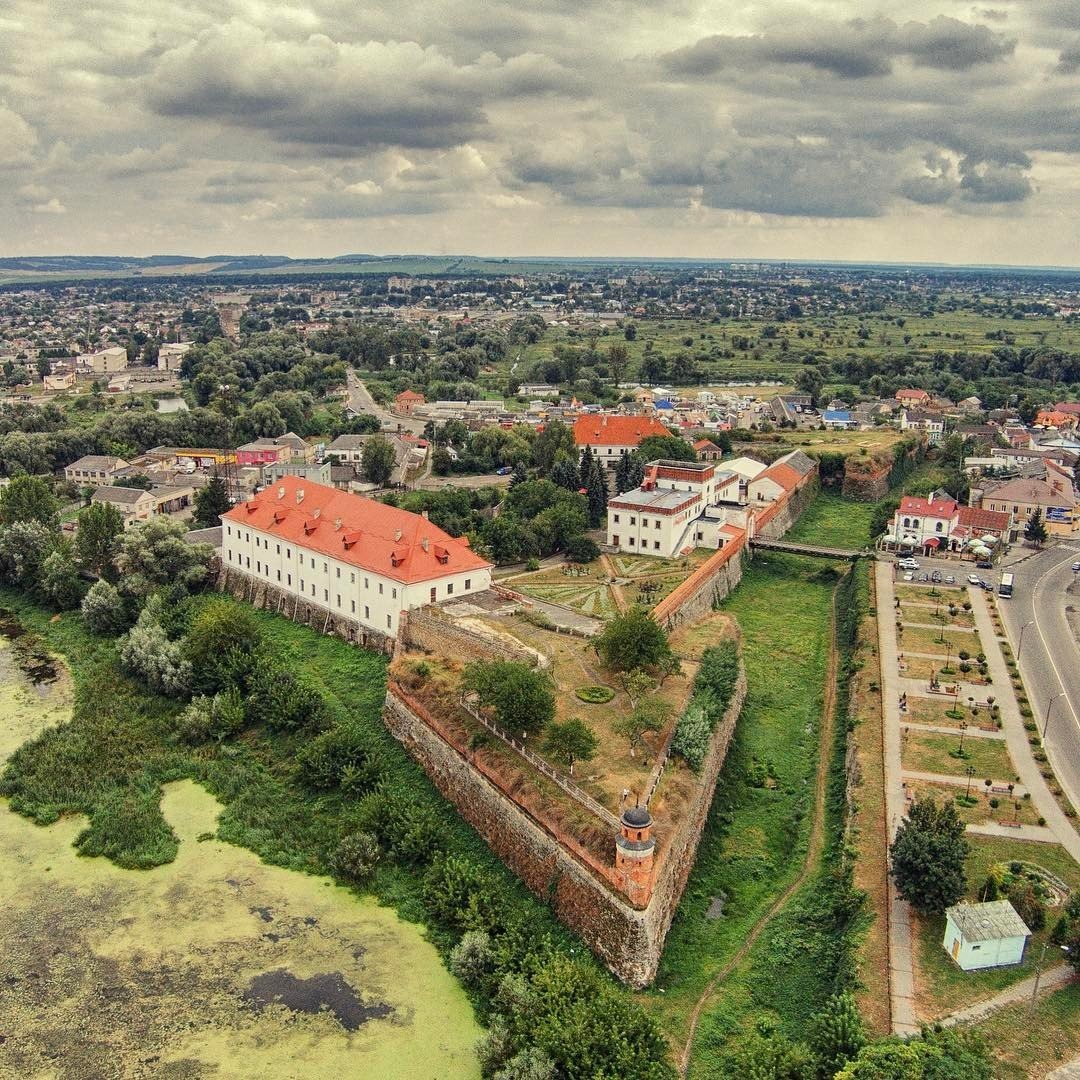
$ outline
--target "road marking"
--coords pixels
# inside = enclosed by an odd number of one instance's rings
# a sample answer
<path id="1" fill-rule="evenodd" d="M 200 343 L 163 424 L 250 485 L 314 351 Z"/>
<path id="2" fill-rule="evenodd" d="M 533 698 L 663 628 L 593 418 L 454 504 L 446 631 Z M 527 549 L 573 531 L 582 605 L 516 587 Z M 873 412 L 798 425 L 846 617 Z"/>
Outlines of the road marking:
<path id="1" fill-rule="evenodd" d="M 1038 590 L 1047 576 L 1060 568 L 1071 555 L 1067 555 L 1065 559 L 1059 561 L 1045 571 L 1036 581 L 1032 590 L 1034 622 L 1046 655 L 1049 660 L 1075 724 L 1080 730 L 1080 718 L 1077 714 L 1071 695 L 1065 683 L 1044 635 L 1039 620 Z M 1065 615 L 1066 628 L 1071 637 L 1072 631 L 1068 624 L 1068 619 Z"/>

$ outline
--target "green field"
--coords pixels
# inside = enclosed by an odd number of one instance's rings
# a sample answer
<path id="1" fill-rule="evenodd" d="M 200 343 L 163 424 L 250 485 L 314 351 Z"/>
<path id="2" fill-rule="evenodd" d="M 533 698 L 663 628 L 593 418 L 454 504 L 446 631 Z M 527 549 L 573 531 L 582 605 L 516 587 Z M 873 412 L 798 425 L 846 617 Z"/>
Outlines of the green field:
<path id="1" fill-rule="evenodd" d="M 965 770 L 969 765 L 975 769 L 975 783 L 981 783 L 984 778 L 991 778 L 997 783 L 1015 782 L 1017 778 L 1003 739 L 968 736 L 963 741 L 963 759 L 953 757 L 950 752 L 958 749 L 960 744 L 959 730 L 955 736 L 937 733 L 924 733 L 915 726 L 904 733 L 902 746 L 903 764 L 905 769 L 942 775 L 965 775 Z"/>
<path id="2" fill-rule="evenodd" d="M 784 539 L 793 542 L 859 550 L 870 544 L 869 527 L 873 509 L 873 504 L 854 502 L 831 492 L 819 491 L 796 523 L 785 535 Z"/>

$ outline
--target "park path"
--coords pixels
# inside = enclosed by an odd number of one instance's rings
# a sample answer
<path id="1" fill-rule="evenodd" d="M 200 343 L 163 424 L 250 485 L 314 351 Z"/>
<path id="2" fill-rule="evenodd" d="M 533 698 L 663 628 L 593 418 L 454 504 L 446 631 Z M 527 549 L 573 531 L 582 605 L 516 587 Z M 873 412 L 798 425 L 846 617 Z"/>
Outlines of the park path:
<path id="1" fill-rule="evenodd" d="M 883 732 L 886 820 L 890 844 L 906 812 L 901 755 L 900 679 L 898 673 L 898 651 L 895 632 L 895 595 L 891 563 L 880 561 L 875 563 L 875 575 L 883 720 Z M 911 918 L 910 905 L 899 895 L 890 876 L 888 887 L 889 901 L 888 926 L 890 1009 L 892 1032 L 904 1035 L 915 1034 L 920 1030 L 915 1008 Z"/>
<path id="2" fill-rule="evenodd" d="M 945 1027 L 978 1022 L 1014 1003 L 1031 1000 L 1035 982 L 1035 976 L 1031 976 L 986 999 L 948 1015 L 936 1022 Z M 1069 983 L 1076 976 L 1067 964 L 1062 963 L 1044 970 L 1039 978 L 1039 997 Z"/>
<path id="3" fill-rule="evenodd" d="M 1031 794 L 1032 801 L 1039 815 L 1045 818 L 1047 827 L 1073 858 L 1080 862 L 1080 836 L 1052 795 L 1036 761 L 1032 755 L 1032 750 L 1005 662 L 1000 643 L 993 626 L 985 593 L 980 589 L 968 589 L 976 623 L 996 693 L 1006 739 L 1006 746 L 1020 781 Z"/>
<path id="4" fill-rule="evenodd" d="M 835 717 L 838 664 L 839 656 L 836 644 L 836 596 L 834 591 L 830 619 L 829 649 L 823 699 L 812 817 L 805 858 L 796 877 L 753 926 L 741 946 L 722 968 L 713 975 L 699 997 L 691 1013 L 687 1038 L 679 1059 L 679 1073 L 684 1078 L 688 1075 L 694 1039 L 702 1012 L 723 979 L 727 978 L 746 957 L 764 930 L 808 880 L 815 871 L 824 847 L 826 801 L 829 767 L 836 721 Z"/>
<path id="5" fill-rule="evenodd" d="M 612 580 L 612 584 L 609 587 L 611 591 L 614 602 L 620 613 L 628 611 L 629 606 L 621 586 L 614 584 L 614 580 L 620 576 L 617 571 L 608 554 L 602 553 L 600 557 L 601 564 Z"/>

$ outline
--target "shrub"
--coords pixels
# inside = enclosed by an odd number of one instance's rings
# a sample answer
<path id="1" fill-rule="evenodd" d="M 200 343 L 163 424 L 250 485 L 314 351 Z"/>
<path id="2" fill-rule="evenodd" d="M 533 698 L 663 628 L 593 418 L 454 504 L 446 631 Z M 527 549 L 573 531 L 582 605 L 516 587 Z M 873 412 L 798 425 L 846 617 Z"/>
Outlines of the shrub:
<path id="1" fill-rule="evenodd" d="M 168 639 L 163 628 L 156 619 L 153 607 L 148 605 L 141 614 L 136 624 L 121 641 L 119 652 L 121 664 L 128 672 L 142 679 L 154 692 L 175 697 L 186 697 L 190 690 L 191 678 L 191 665 L 184 656 L 181 644 Z"/>
<path id="2" fill-rule="evenodd" d="M 88 628 L 95 634 L 113 636 L 124 630 L 128 624 L 127 607 L 116 587 L 104 580 L 99 580 L 88 591 L 81 604 L 82 616 Z"/>
<path id="3" fill-rule="evenodd" d="M 381 758 L 370 750 L 360 728 L 350 723 L 321 733 L 307 743 L 297 756 L 303 781 L 316 790 L 330 790 L 338 786 L 346 795 L 358 796 L 374 788 L 382 776 L 383 766 Z"/>
<path id="4" fill-rule="evenodd" d="M 356 823 L 360 829 L 371 832 L 394 857 L 405 864 L 422 865 L 428 862 L 442 843 L 442 825 L 436 813 L 429 804 L 419 802 L 408 794 L 390 789 L 380 784 L 376 789 L 364 796 L 357 805 Z"/>
<path id="5" fill-rule="evenodd" d="M 358 831 L 342 838 L 331 860 L 332 868 L 337 875 L 354 884 L 362 884 L 369 879 L 379 860 L 381 853 L 377 839 L 370 832 Z"/>
<path id="6" fill-rule="evenodd" d="M 245 725 L 245 708 L 239 692 L 235 687 L 211 696 L 199 696 L 193 699 L 177 720 L 177 735 L 186 742 L 197 743 L 212 739 L 220 741 L 241 731 Z"/>
<path id="7" fill-rule="evenodd" d="M 210 603 L 197 614 L 192 623 L 185 642 L 185 654 L 192 667 L 194 689 L 200 693 L 210 694 L 233 685 L 248 689 L 250 677 L 262 644 L 262 634 L 253 613 L 246 607 L 221 597 Z"/>
<path id="8" fill-rule="evenodd" d="M 526 571 L 538 571 L 540 567 L 539 559 L 532 557 L 526 561 Z"/>
<path id="9" fill-rule="evenodd" d="M 970 653 L 965 650 L 960 650 L 957 655 L 961 661 L 966 661 L 970 659 Z"/>
<path id="10" fill-rule="evenodd" d="M 583 702 L 594 704 L 602 704 L 611 700 L 615 695 L 615 691 L 606 686 L 596 685 L 578 687 L 575 691 L 575 695 Z"/>
<path id="11" fill-rule="evenodd" d="M 1000 800 L 996 797 L 991 797 L 989 801 L 989 806 L 993 809 L 998 809 L 1000 805 Z"/>
<path id="12" fill-rule="evenodd" d="M 277 731 L 317 728 L 321 725 L 325 714 L 325 703 L 320 692 L 303 677 L 296 674 L 264 651 L 258 654 L 248 670 L 247 708 L 249 720 Z"/>
<path id="13" fill-rule="evenodd" d="M 449 966 L 451 971 L 467 989 L 474 990 L 485 988 L 490 981 L 495 964 L 495 957 L 490 935 L 484 930 L 472 930 L 465 933 L 449 955 Z"/>
<path id="14" fill-rule="evenodd" d="M 564 551 L 569 560 L 578 563 L 588 563 L 600 557 L 600 550 L 596 543 L 584 535 L 573 536 L 565 542 Z"/>

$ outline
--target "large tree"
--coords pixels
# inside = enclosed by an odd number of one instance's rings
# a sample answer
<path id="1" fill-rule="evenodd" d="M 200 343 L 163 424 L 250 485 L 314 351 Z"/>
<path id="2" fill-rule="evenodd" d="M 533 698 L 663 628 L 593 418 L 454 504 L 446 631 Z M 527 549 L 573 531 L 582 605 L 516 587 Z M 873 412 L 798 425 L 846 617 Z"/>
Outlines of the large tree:
<path id="1" fill-rule="evenodd" d="M 196 493 L 195 499 L 194 522 L 205 528 L 213 528 L 221 525 L 221 516 L 232 507 L 225 479 L 219 474 L 215 473 L 208 484 Z"/>
<path id="2" fill-rule="evenodd" d="M 667 635 L 663 628 L 657 623 L 641 608 L 634 608 L 609 621 L 603 632 L 594 641 L 595 648 L 606 666 L 617 671 L 630 671 L 636 668 L 656 667 L 664 662 L 671 653 Z"/>
<path id="3" fill-rule="evenodd" d="M 479 661 L 467 665 L 463 681 L 466 688 L 475 692 L 481 705 L 493 707 L 498 722 L 511 734 L 522 732 L 534 733 L 540 731 L 555 718 L 555 701 L 546 678 L 537 671 L 523 663 L 511 661 Z"/>
<path id="4" fill-rule="evenodd" d="M 951 800 L 939 806 L 933 798 L 916 800 L 898 830 L 890 850 L 892 876 L 900 894 L 919 911 L 926 914 L 939 914 L 962 898 L 966 888 L 965 861 L 969 848 L 965 835 L 965 828 Z"/>
<path id="5" fill-rule="evenodd" d="M 21 475 L 14 477 L 8 485 L 0 491 L 0 524 L 9 526 L 17 522 L 37 522 L 51 529 L 57 528 L 59 519 L 59 504 L 54 496 L 50 481 L 42 476 Z"/>
<path id="6" fill-rule="evenodd" d="M 123 516 L 113 504 L 100 503 L 91 505 L 80 512 L 75 540 L 75 552 L 80 566 L 86 571 L 97 576 L 114 580 L 115 568 L 114 562 L 118 549 L 118 539 L 124 532 Z"/>
<path id="7" fill-rule="evenodd" d="M 393 445 L 385 438 L 381 436 L 374 436 L 365 442 L 361 464 L 364 475 L 369 482 L 381 486 L 387 483 L 391 476 L 396 463 L 396 456 Z"/>
<path id="8" fill-rule="evenodd" d="M 598 745 L 598 739 L 594 732 L 578 718 L 571 718 L 563 722 L 554 722 L 549 725 L 546 732 L 543 745 L 545 753 L 565 763 L 572 777 L 575 762 L 591 760 L 595 756 Z"/>
<path id="9" fill-rule="evenodd" d="M 1025 540 L 1037 547 L 1041 547 L 1046 541 L 1048 537 L 1048 531 L 1045 524 L 1041 507 L 1036 507 L 1024 526 L 1024 536 Z"/>

